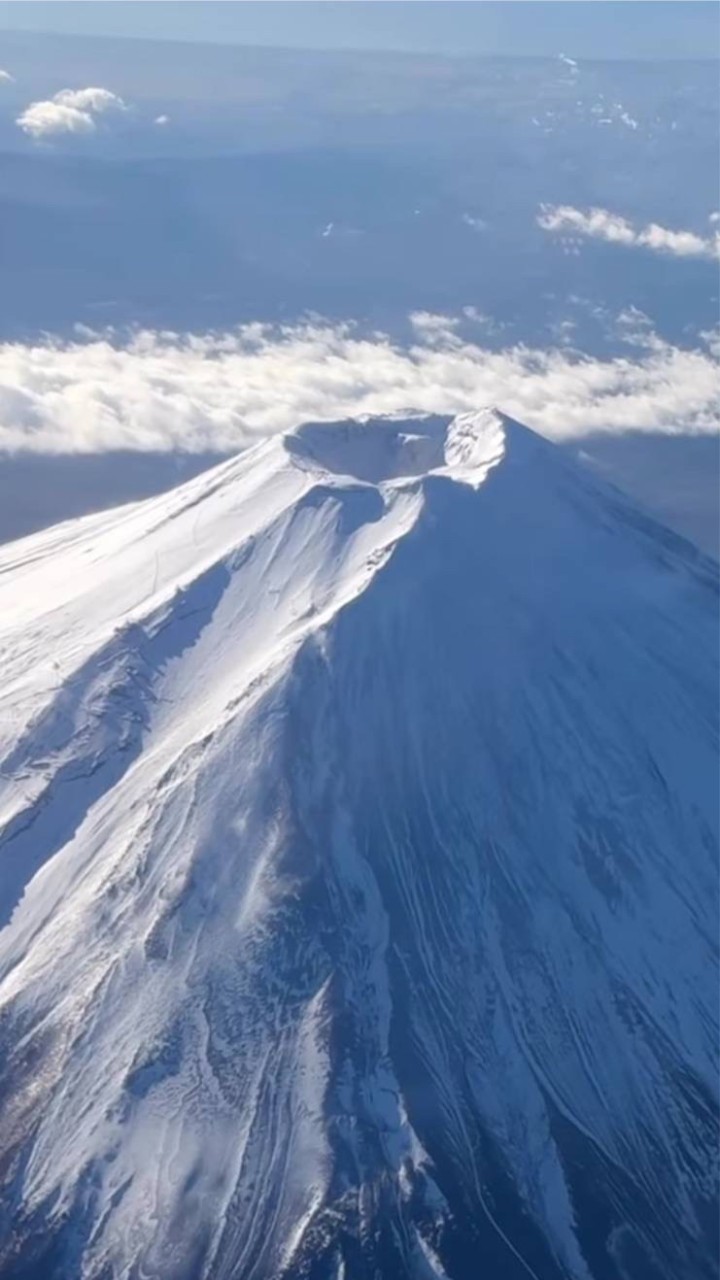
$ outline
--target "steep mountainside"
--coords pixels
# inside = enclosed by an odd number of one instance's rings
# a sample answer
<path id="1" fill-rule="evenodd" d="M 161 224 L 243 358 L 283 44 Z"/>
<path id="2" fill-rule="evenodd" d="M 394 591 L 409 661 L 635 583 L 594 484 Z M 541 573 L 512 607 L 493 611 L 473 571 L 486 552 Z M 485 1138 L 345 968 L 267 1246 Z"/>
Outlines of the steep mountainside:
<path id="1" fill-rule="evenodd" d="M 0 549 L 0 1277 L 4 1280 L 479 1280 L 710 1280 L 714 1273 L 717 1046 L 717 567 L 531 432 L 490 410 L 471 415 L 309 426 L 258 447 L 164 496 L 68 523 Z"/>

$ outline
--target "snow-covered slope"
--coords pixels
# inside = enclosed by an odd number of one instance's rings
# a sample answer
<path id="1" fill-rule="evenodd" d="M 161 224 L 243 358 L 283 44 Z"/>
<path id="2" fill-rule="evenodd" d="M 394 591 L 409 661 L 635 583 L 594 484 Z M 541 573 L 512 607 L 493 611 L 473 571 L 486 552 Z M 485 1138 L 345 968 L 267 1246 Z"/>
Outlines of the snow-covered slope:
<path id="1" fill-rule="evenodd" d="M 0 550 L 0 824 L 0 1277 L 4 1280 L 278 1280 L 282 1277 L 487 1280 L 699 1280 L 712 1276 L 717 1012 L 716 567 L 531 433 L 490 410 L 473 415 L 312 426 L 260 446 L 165 496 L 65 524 Z"/>

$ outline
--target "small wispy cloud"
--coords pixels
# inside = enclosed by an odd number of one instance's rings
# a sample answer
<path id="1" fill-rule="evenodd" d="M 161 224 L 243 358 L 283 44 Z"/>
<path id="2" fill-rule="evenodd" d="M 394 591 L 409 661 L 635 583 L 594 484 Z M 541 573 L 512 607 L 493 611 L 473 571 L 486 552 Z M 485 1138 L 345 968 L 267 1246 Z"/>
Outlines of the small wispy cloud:
<path id="1" fill-rule="evenodd" d="M 98 118 L 108 113 L 126 112 L 127 108 L 122 98 L 106 89 L 92 86 L 81 89 L 63 89 L 50 99 L 33 102 L 17 117 L 16 124 L 27 134 L 37 140 L 64 134 L 90 134 L 96 131 Z"/>
<path id="2" fill-rule="evenodd" d="M 487 222 L 479 216 L 464 212 L 461 219 L 464 224 L 476 232 L 484 232 L 488 227 Z"/>
<path id="3" fill-rule="evenodd" d="M 9 344 L 0 345 L 0 450 L 52 453 L 97 453 L 115 449 L 184 451 L 235 450 L 304 421 L 401 411 L 410 407 L 429 412 L 459 412 L 492 402 L 552 439 L 572 438 L 596 431 L 715 432 L 720 425 L 720 370 L 715 356 L 717 333 L 706 334 L 695 351 L 664 343 L 640 312 L 627 313 L 620 319 L 628 346 L 622 357 L 595 359 L 567 348 L 564 332 L 553 348 L 533 348 L 518 344 L 494 350 L 463 337 L 463 323 L 482 316 L 456 318 L 425 312 L 410 317 L 416 338 L 408 348 L 379 333 L 364 335 L 354 326 L 316 322 L 291 326 L 248 325 L 224 334 L 176 334 L 144 330 L 125 340 L 119 334 L 86 332 L 71 343 Z"/>
<path id="4" fill-rule="evenodd" d="M 364 234 L 361 229 L 350 225 L 330 221 L 319 232 L 321 238 L 345 241 L 351 241 L 356 239 Z"/>
<path id="5" fill-rule="evenodd" d="M 652 222 L 639 228 L 622 216 L 598 207 L 583 210 L 567 205 L 545 205 L 541 206 L 537 219 L 538 225 L 546 231 L 560 235 L 590 238 L 630 247 L 637 247 L 658 253 L 678 257 L 714 258 L 720 256 L 720 238 L 719 234 L 707 237 L 688 230 L 673 230 Z"/>
<path id="6" fill-rule="evenodd" d="M 15 78 L 8 71 L 4 69 L 0 69 L 0 83 L 13 83 Z"/>

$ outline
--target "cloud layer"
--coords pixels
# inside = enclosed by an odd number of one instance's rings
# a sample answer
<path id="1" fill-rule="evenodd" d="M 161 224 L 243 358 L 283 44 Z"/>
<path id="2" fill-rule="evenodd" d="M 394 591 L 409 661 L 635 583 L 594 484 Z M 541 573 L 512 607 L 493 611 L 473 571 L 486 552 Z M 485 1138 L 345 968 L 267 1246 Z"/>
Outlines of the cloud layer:
<path id="1" fill-rule="evenodd" d="M 592 208 L 585 211 L 566 205 L 543 205 L 537 218 L 538 225 L 547 231 L 565 236 L 569 235 L 599 239 L 612 243 L 633 247 L 639 247 L 658 253 L 679 257 L 715 258 L 720 256 L 720 237 L 717 233 L 707 238 L 687 230 L 671 230 L 653 222 L 639 229 L 623 217 L 601 208 Z"/>
<path id="2" fill-rule="evenodd" d="M 459 337 L 452 319 L 422 314 L 415 317 L 416 344 L 403 349 L 381 334 L 362 336 L 354 327 L 314 323 L 282 328 L 250 324 L 227 334 L 199 335 L 140 332 L 122 344 L 117 337 L 88 334 L 69 344 L 0 345 L 0 450 L 91 454 L 112 449 L 205 451 L 240 449 L 256 440 L 304 421 L 415 408 L 429 412 L 459 411 L 493 403 L 553 439 L 576 437 L 592 431 L 655 430 L 670 432 L 715 431 L 720 424 L 720 374 L 709 334 L 702 349 L 687 351 L 665 344 L 633 316 L 624 319 L 628 340 L 635 345 L 626 358 L 592 359 L 564 348 L 541 350 L 519 345 L 493 351 Z"/>
<path id="3" fill-rule="evenodd" d="M 98 118 L 109 112 L 123 112 L 128 109 L 121 97 L 102 87 L 88 87 L 80 90 L 64 89 L 55 94 L 53 98 L 32 103 L 21 113 L 16 122 L 25 133 L 38 140 L 68 133 L 75 134 L 86 134 L 95 132 Z"/>

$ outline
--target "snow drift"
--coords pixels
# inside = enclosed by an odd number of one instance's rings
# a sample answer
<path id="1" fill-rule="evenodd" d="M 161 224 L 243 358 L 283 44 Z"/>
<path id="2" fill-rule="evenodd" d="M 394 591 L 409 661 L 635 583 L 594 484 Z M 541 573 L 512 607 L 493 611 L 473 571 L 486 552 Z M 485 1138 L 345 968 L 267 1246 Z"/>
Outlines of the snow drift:
<path id="1" fill-rule="evenodd" d="M 714 1275 L 713 1210 L 716 1133 L 717 568 L 525 428 L 490 410 L 472 415 L 312 425 L 265 443 L 164 496 L 68 523 L 0 549 L 0 749 L 0 1276 L 17 1280 L 200 1280 L 533 1277 L 537 1280 L 697 1280 Z"/>

